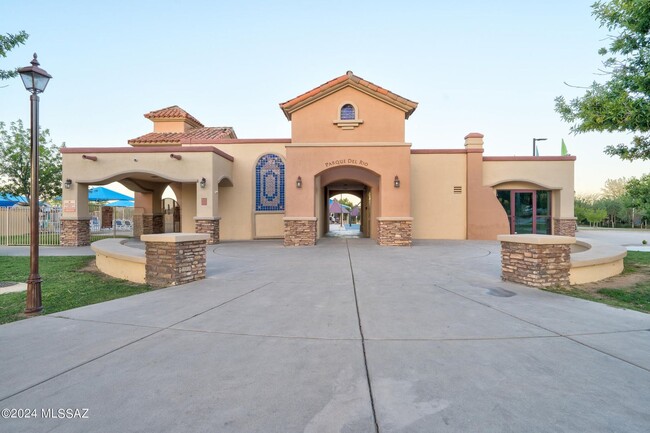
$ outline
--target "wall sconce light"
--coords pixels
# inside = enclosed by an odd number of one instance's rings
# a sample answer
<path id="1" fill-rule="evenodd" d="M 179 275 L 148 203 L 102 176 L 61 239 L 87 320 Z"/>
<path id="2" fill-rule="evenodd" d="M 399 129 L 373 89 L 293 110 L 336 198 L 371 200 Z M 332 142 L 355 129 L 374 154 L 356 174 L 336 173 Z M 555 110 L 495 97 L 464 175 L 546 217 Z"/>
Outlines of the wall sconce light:
<path id="1" fill-rule="evenodd" d="M 202 177 L 199 183 L 200 188 L 202 188 L 202 189 L 206 187 L 207 181 L 205 177 Z"/>
<path id="2" fill-rule="evenodd" d="M 302 181 L 301 176 L 298 176 L 297 180 L 296 181 L 296 186 L 298 189 L 302 188 Z"/>
<path id="3" fill-rule="evenodd" d="M 72 185 L 72 180 L 68 178 L 68 180 L 67 178 L 64 184 L 65 189 L 71 189 Z"/>
<path id="4" fill-rule="evenodd" d="M 400 180 L 398 176 L 396 175 L 394 179 L 394 186 L 395 188 L 399 188 L 400 186 Z"/>
<path id="5" fill-rule="evenodd" d="M 170 158 L 176 159 L 177 160 L 181 160 L 182 158 L 182 156 L 177 154 L 172 154 L 174 153 L 170 154 Z"/>

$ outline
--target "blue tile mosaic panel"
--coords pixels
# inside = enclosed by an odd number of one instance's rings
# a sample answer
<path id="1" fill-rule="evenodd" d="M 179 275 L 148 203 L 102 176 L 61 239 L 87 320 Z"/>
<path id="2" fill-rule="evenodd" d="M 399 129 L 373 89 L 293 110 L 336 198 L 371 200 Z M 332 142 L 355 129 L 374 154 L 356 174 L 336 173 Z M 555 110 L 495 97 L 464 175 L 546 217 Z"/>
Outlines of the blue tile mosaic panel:
<path id="1" fill-rule="evenodd" d="M 255 187 L 256 211 L 284 211 L 285 205 L 285 166 L 280 156 L 273 154 L 265 154 L 258 161 L 255 168 Z"/>

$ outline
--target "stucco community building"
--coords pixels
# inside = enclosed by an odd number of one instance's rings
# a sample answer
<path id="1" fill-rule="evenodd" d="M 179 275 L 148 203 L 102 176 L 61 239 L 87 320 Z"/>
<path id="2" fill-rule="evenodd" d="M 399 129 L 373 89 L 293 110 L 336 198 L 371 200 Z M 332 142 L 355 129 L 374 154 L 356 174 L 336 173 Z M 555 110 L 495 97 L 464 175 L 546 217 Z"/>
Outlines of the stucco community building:
<path id="1" fill-rule="evenodd" d="M 405 141 L 405 123 L 419 105 L 349 72 L 279 105 L 291 125 L 291 139 L 239 139 L 232 127 L 208 127 L 176 105 L 144 114 L 153 124 L 153 131 L 128 141 L 129 147 L 63 149 L 63 178 L 71 186 L 63 191 L 62 245 L 84 245 L 89 243 L 88 185 L 105 185 L 117 181 L 135 192 L 134 236 L 164 231 L 162 193 L 169 186 L 177 197 L 176 231 L 208 233 L 212 244 L 222 240 L 283 239 L 286 246 L 313 245 L 329 231 L 328 206 L 330 197 L 344 192 L 357 196 L 361 202 L 361 232 L 382 245 L 410 245 L 413 239 L 495 239 L 499 233 L 536 233 L 574 235 L 574 156 L 540 157 L 484 157 L 483 134 L 467 133 L 463 147 L 444 149 L 417 149 Z"/>

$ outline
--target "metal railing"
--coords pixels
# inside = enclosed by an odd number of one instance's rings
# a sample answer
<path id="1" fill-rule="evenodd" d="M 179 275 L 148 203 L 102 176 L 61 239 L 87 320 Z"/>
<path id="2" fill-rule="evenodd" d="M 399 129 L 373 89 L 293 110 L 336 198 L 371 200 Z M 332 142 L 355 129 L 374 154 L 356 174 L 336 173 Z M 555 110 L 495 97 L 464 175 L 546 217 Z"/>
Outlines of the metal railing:
<path id="1" fill-rule="evenodd" d="M 106 237 L 132 237 L 134 208 L 110 208 L 110 211 L 102 210 L 102 206 L 91 205 L 89 206 L 90 216 L 91 241 Z M 0 207 L 0 245 L 13 246 L 30 245 L 30 206 L 15 206 L 13 207 Z M 59 207 L 49 209 L 42 209 L 39 213 L 39 226 L 40 230 L 39 245 L 49 246 L 60 245 L 61 223 L 62 211 Z M 102 212 L 104 219 L 102 222 Z"/>

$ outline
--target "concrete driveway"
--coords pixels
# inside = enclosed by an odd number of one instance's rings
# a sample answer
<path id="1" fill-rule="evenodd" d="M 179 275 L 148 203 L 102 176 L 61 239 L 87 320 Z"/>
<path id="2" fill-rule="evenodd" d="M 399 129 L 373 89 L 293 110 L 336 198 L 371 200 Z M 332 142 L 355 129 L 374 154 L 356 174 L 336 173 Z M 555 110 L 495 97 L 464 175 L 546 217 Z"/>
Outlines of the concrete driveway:
<path id="1" fill-rule="evenodd" d="M 499 275 L 499 245 L 494 242 L 446 241 L 416 242 L 412 248 L 377 247 L 371 240 L 324 239 L 314 248 L 283 248 L 278 241 L 230 243 L 209 247 L 207 280 L 0 326 L 0 408 L 35 409 L 35 419 L 0 419 L 0 431 L 123 432 L 552 432 L 646 432 L 650 430 L 650 316 L 502 282 Z M 64 418 L 76 409 L 88 418 Z M 59 416 L 63 408 L 63 418 L 43 419 L 43 411 Z"/>

